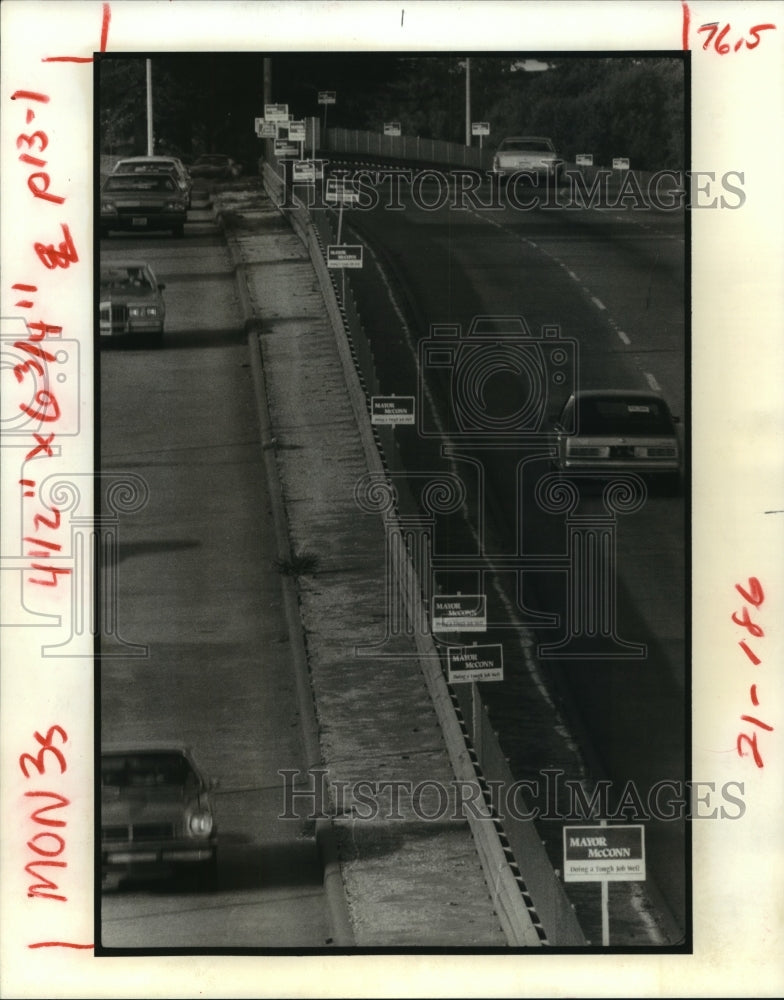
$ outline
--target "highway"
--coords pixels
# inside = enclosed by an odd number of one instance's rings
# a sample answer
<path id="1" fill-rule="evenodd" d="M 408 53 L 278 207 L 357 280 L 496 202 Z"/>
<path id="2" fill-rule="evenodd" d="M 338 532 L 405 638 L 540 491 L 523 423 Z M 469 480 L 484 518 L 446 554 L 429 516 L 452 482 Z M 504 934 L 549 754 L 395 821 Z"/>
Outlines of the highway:
<path id="1" fill-rule="evenodd" d="M 565 622 L 565 577 L 555 568 L 565 545 L 564 515 L 543 509 L 535 485 L 549 471 L 547 425 L 562 400 L 557 392 L 543 406 L 540 435 L 475 443 L 456 440 L 450 377 L 421 364 L 433 324 L 459 326 L 458 342 L 476 316 L 523 316 L 535 340 L 549 326 L 571 351 L 573 385 L 659 389 L 685 421 L 688 401 L 685 363 L 683 215 L 592 211 L 421 209 L 409 197 L 402 211 L 346 211 L 342 239 L 364 244 L 365 267 L 350 277 L 383 394 L 422 395 L 421 426 L 396 428 L 400 463 L 409 475 L 459 474 L 467 485 L 468 516 L 442 519 L 434 555 L 434 587 L 448 593 L 486 587 L 491 630 L 480 639 L 503 643 L 506 667 L 503 683 L 479 685 L 515 778 L 546 783 L 555 772 L 588 788 L 606 779 L 614 805 L 630 784 L 644 800 L 658 781 L 683 782 L 687 770 L 686 498 L 650 494 L 639 509 L 613 518 L 617 586 L 616 630 L 621 656 L 566 659 L 530 654 L 560 640 Z M 268 829 L 279 767 L 305 767 L 296 730 L 294 702 L 273 708 L 279 725 L 273 734 L 257 724 L 270 715 L 273 694 L 254 662 L 273 662 L 286 643 L 285 628 L 272 623 L 281 599 L 260 569 L 273 551 L 247 353 L 228 253 L 208 213 L 197 204 L 181 241 L 155 236 L 114 238 L 101 244 L 102 259 L 142 254 L 165 283 L 169 321 L 162 351 L 110 348 L 101 352 L 101 469 L 139 472 L 151 485 L 150 507 L 122 524 L 119 617 L 121 634 L 130 642 L 150 643 L 154 657 L 103 660 L 101 710 L 103 739 L 181 738 L 195 747 L 208 773 L 218 777 L 222 852 L 218 892 L 206 900 L 150 886 L 102 895 L 102 939 L 106 947 L 155 947 L 206 944 L 257 947 L 317 946 L 328 938 L 317 856 L 298 828 Z M 688 923 L 685 824 L 652 819 L 646 826 L 649 878 L 643 889 L 629 882 L 616 894 L 623 943 L 676 944 Z M 575 884 L 568 892 L 589 939 L 600 935 L 596 886 Z M 558 787 L 557 817 L 536 823 L 555 869 L 561 868 L 565 791 Z M 520 387 L 507 378 L 493 388 L 497 415 L 520 405 Z M 508 559 L 537 555 L 542 566 L 517 575 Z M 595 517 L 606 513 L 598 496 L 581 499 L 580 514 Z M 466 557 L 476 551 L 480 523 L 483 570 Z M 480 635 L 466 631 L 452 641 L 476 642 Z M 293 915 L 305 906 L 307 922 Z"/>
<path id="2" fill-rule="evenodd" d="M 400 187 L 400 206 L 392 210 L 383 193 L 376 207 L 343 209 L 343 242 L 363 244 L 365 267 L 350 276 L 363 326 L 372 351 L 379 394 L 418 395 L 425 408 L 417 427 L 396 427 L 396 441 L 404 468 L 434 475 L 447 470 L 462 476 L 474 501 L 462 526 L 453 518 L 443 535 L 442 564 L 451 570 L 434 582 L 447 592 L 476 593 L 477 574 L 457 571 L 476 542 L 482 516 L 485 559 L 498 570 L 483 577 L 508 666 L 503 683 L 479 685 L 515 777 L 545 784 L 542 767 L 562 768 L 565 778 L 609 781 L 615 801 L 645 802 L 660 781 L 674 782 L 681 790 L 688 774 L 687 547 L 686 495 L 668 496 L 650 490 L 640 508 L 614 514 L 614 554 L 617 570 L 616 633 L 620 648 L 567 660 L 556 656 L 533 663 L 525 650 L 533 634 L 542 647 L 559 642 L 565 626 L 566 586 L 560 571 L 524 572 L 521 595 L 517 593 L 519 579 L 501 564 L 510 554 L 562 554 L 566 544 L 564 516 L 546 511 L 534 492 L 538 479 L 549 471 L 546 435 L 523 443 L 510 434 L 489 433 L 473 442 L 455 415 L 457 392 L 451 380 L 458 363 L 428 370 L 420 346 L 436 325 L 461 327 L 451 339 L 467 338 L 472 318 L 523 316 L 534 339 L 543 337 L 543 327 L 557 327 L 561 341 L 575 344 L 574 384 L 581 387 L 653 389 L 665 395 L 688 438 L 684 213 L 611 209 L 487 208 L 451 197 L 438 208 L 439 184 Z M 646 826 L 651 895 L 668 915 L 665 935 L 677 940 L 687 923 L 686 831 L 683 822 L 654 819 Z M 498 376 L 489 393 L 488 413 L 496 421 L 524 406 L 519 382 Z M 562 863 L 562 821 L 539 821 L 555 867 Z M 587 517 L 606 514 L 600 496 L 584 495 L 578 511 Z M 555 393 L 544 402 L 541 425 L 545 430 L 562 401 Z M 494 642 L 486 632 L 463 632 L 453 642 Z M 336 158 L 331 170 L 359 169 Z M 640 820 L 639 810 L 632 808 L 618 819 Z M 580 912 L 584 889 L 571 887 Z"/>

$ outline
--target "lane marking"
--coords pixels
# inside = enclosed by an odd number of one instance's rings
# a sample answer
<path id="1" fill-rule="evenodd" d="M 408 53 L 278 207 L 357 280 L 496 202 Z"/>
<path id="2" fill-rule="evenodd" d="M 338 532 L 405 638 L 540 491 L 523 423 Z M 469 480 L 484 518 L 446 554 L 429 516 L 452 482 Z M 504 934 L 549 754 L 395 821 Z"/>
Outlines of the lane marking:
<path id="1" fill-rule="evenodd" d="M 605 311 L 606 307 L 601 301 L 601 300 L 594 296 L 591 296 L 591 299 L 599 310 Z"/>
<path id="2" fill-rule="evenodd" d="M 645 372 L 644 375 L 649 385 L 653 391 L 658 393 L 661 392 L 661 386 L 660 386 L 652 373 Z"/>
<path id="3" fill-rule="evenodd" d="M 556 727 L 570 752 L 574 754 L 583 768 L 581 752 L 577 743 L 551 696 L 536 658 L 531 649 L 536 641 L 532 630 L 521 623 L 517 608 L 504 592 L 500 582 L 500 575 L 490 557 L 486 563 L 493 578 L 492 586 L 510 621 L 518 627 L 520 632 L 517 642 L 522 652 L 528 673 L 540 695 L 556 717 Z M 376 266 L 395 314 L 405 335 L 405 343 L 414 362 L 418 367 L 418 356 L 414 346 L 414 336 L 405 318 L 394 291 L 377 255 L 367 241 L 352 229 L 355 238 L 364 245 L 369 256 Z M 442 422 L 429 387 L 425 381 L 424 389 L 436 426 L 445 441 L 450 441 L 449 436 Z M 463 510 L 469 532 L 478 546 L 482 542 L 464 504 Z M 461 471 L 453 457 L 447 456 L 450 470 L 458 479 Z"/>

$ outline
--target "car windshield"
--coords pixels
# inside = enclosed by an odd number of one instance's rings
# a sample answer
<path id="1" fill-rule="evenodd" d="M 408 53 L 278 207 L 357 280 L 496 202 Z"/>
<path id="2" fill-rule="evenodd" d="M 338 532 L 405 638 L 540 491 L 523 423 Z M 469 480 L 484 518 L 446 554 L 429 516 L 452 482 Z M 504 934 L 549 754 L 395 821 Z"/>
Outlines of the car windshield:
<path id="1" fill-rule="evenodd" d="M 146 173 L 141 173 L 137 175 L 125 175 L 107 178 L 103 191 L 110 192 L 139 192 L 143 193 L 158 192 L 162 193 L 175 191 L 175 183 L 170 175 Z"/>
<path id="2" fill-rule="evenodd" d="M 223 155 L 205 155 L 200 157 L 196 162 L 200 164 L 221 165 L 227 162 L 228 157 Z"/>
<path id="3" fill-rule="evenodd" d="M 119 266 L 101 270 L 100 283 L 102 288 L 130 290 L 134 289 L 149 290 L 155 287 L 150 273 L 144 267 L 130 266 Z"/>
<path id="4" fill-rule="evenodd" d="M 531 152 L 553 152 L 552 147 L 547 140 L 525 139 L 509 139 L 502 142 L 499 148 L 500 151 Z"/>
<path id="5" fill-rule="evenodd" d="M 158 753 L 147 753 L 109 754 L 102 757 L 102 786 L 124 788 L 173 786 L 182 787 L 189 784 L 198 785 L 197 778 L 185 757 L 175 752 L 162 752 Z"/>
<path id="6" fill-rule="evenodd" d="M 580 400 L 578 407 L 577 433 L 583 435 L 625 435 L 674 434 L 672 422 L 669 412 L 664 404 L 654 399 L 594 398 L 587 398 Z"/>

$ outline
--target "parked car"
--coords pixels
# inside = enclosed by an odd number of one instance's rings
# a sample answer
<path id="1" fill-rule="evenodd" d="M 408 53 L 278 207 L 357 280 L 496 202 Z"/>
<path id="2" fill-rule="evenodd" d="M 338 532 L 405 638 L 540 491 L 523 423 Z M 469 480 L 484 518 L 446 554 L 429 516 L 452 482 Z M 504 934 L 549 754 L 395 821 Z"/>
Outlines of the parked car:
<path id="1" fill-rule="evenodd" d="M 242 166 L 230 157 L 223 154 L 203 154 L 197 158 L 190 167 L 191 176 L 209 179 L 233 179 L 239 177 L 242 172 Z"/>
<path id="2" fill-rule="evenodd" d="M 186 167 L 178 157 L 157 155 L 155 156 L 139 156 L 122 158 L 116 161 L 112 173 L 162 172 L 171 171 L 175 177 L 178 186 L 187 199 L 187 207 L 191 208 L 192 179 Z"/>
<path id="3" fill-rule="evenodd" d="M 183 236 L 187 214 L 187 201 L 170 172 L 143 172 L 139 173 L 112 173 L 104 181 L 101 190 L 100 217 L 100 237 L 108 236 L 112 230 L 132 230 L 136 231 L 169 230 L 176 236 Z"/>
<path id="4" fill-rule="evenodd" d="M 140 745 L 104 747 L 101 754 L 101 847 L 102 881 L 104 885 L 125 878 L 163 877 L 185 872 L 196 875 L 203 888 L 214 888 L 217 874 L 218 838 L 213 806 L 210 794 L 216 783 L 207 779 L 198 766 L 190 750 L 182 745 Z"/>
<path id="5" fill-rule="evenodd" d="M 615 472 L 633 472 L 658 482 L 670 491 L 679 489 L 682 473 L 682 446 L 677 427 L 680 419 L 673 416 L 665 400 L 656 393 L 631 390 L 577 390 L 567 401 L 555 426 L 557 451 L 555 458 L 555 468 L 562 473 L 577 472 L 606 476 Z"/>
<path id="6" fill-rule="evenodd" d="M 503 139 L 497 148 L 493 161 L 492 171 L 504 178 L 514 173 L 524 171 L 533 174 L 537 181 L 542 179 L 551 184 L 557 184 L 560 176 L 561 165 L 553 143 L 549 138 L 537 136 L 515 136 Z"/>
<path id="7" fill-rule="evenodd" d="M 159 283 L 151 267 L 142 261 L 128 260 L 102 264 L 100 274 L 99 315 L 99 331 L 101 338 L 149 336 L 159 345 L 163 337 L 166 308 L 162 293 L 165 288 L 164 283 Z"/>

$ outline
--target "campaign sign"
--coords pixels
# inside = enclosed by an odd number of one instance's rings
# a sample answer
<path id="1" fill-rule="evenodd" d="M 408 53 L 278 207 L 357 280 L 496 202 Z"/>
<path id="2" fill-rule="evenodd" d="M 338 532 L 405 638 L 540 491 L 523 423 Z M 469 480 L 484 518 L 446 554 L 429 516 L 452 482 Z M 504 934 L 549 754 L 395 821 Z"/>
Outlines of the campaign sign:
<path id="1" fill-rule="evenodd" d="M 288 134 L 289 140 L 299 142 L 305 142 L 306 138 L 306 128 L 304 120 L 289 121 Z"/>
<path id="2" fill-rule="evenodd" d="M 629 158 L 623 157 L 618 157 L 613 158 L 612 165 L 613 170 L 628 170 L 630 167 L 630 162 Z"/>
<path id="3" fill-rule="evenodd" d="M 471 134 L 483 136 L 490 134 L 490 122 L 472 122 L 471 127 Z"/>
<path id="4" fill-rule="evenodd" d="M 439 632 L 468 630 L 481 631 L 486 631 L 487 624 L 486 603 L 486 595 L 437 595 L 432 598 L 432 631 Z"/>
<path id="5" fill-rule="evenodd" d="M 288 121 L 289 117 L 288 104 L 265 104 L 264 118 L 268 122 Z"/>
<path id="6" fill-rule="evenodd" d="M 503 681 L 503 650 L 501 645 L 474 645 L 469 647 L 451 648 L 447 650 L 448 676 L 449 683 L 470 683 L 478 681 Z"/>
<path id="7" fill-rule="evenodd" d="M 325 105 L 336 104 L 336 92 L 332 91 L 323 91 L 318 93 L 318 103 Z"/>
<path id="8" fill-rule="evenodd" d="M 389 136 L 401 136 L 401 127 L 400 122 L 386 122 L 383 127 L 383 134 Z"/>
<path id="9" fill-rule="evenodd" d="M 593 166 L 593 154 L 577 154 L 575 160 L 577 166 Z"/>
<path id="10" fill-rule="evenodd" d="M 594 826 L 572 826 L 563 828 L 564 858 L 563 872 L 565 881 L 644 881 L 646 877 L 644 838 L 644 829 L 642 825 L 598 825 Z"/>
<path id="11" fill-rule="evenodd" d="M 358 187 L 354 181 L 346 178 L 331 177 L 327 179 L 325 193 L 325 201 L 333 203 L 354 204 L 360 201 L 360 192 Z"/>
<path id="12" fill-rule="evenodd" d="M 264 139 L 273 139 L 277 138 L 277 126 L 275 122 L 268 122 L 263 119 L 257 118 L 255 121 L 256 125 L 255 130 L 258 137 Z"/>
<path id="13" fill-rule="evenodd" d="M 298 156 L 299 152 L 298 144 L 297 145 L 286 140 L 276 139 L 274 143 L 274 155 L 279 158 Z"/>
<path id="14" fill-rule="evenodd" d="M 413 425 L 415 421 L 415 401 L 413 396 L 372 396 L 371 401 L 371 423 L 377 425 L 391 425 L 402 424 Z"/>
<path id="15" fill-rule="evenodd" d="M 323 178 L 324 160 L 317 160 L 306 159 L 304 160 L 295 160 L 292 165 L 292 180 L 296 183 L 315 183 L 316 180 Z"/>
<path id="16" fill-rule="evenodd" d="M 361 268 L 363 265 L 363 245 L 357 245 L 341 244 L 339 245 L 330 245 L 327 249 L 327 264 L 328 268 Z"/>

